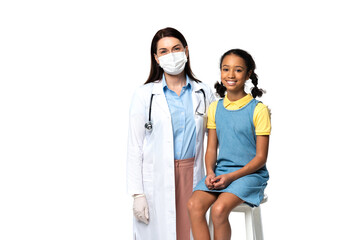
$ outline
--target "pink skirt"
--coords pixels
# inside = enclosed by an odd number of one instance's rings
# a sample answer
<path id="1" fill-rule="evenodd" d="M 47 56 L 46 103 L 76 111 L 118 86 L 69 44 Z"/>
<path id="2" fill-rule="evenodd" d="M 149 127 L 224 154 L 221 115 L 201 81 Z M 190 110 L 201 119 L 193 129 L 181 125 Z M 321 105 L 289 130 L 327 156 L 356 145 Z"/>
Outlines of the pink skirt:
<path id="1" fill-rule="evenodd" d="M 175 174 L 176 208 L 176 224 L 177 240 L 190 240 L 190 220 L 188 214 L 187 207 L 187 203 L 190 198 L 192 194 L 193 186 L 193 176 L 194 158 L 188 158 L 190 159 L 175 160 Z"/>

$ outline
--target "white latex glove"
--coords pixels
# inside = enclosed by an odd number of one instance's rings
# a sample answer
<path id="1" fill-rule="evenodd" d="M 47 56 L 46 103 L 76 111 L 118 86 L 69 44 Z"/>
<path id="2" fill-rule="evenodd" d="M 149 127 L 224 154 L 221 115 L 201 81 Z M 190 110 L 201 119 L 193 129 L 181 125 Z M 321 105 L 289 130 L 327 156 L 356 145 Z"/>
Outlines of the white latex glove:
<path id="1" fill-rule="evenodd" d="M 149 222 L 149 215 L 148 204 L 146 198 L 144 194 L 134 195 L 133 210 L 133 211 L 135 218 L 139 221 L 143 222 L 146 224 L 150 223 Z"/>

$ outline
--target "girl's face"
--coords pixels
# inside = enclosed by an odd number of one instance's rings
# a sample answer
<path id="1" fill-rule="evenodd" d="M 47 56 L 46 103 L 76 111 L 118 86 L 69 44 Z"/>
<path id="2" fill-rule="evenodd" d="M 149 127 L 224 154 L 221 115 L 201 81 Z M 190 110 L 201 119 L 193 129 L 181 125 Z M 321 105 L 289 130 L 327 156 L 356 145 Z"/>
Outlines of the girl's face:
<path id="1" fill-rule="evenodd" d="M 236 93 L 244 92 L 245 83 L 249 78 L 251 74 L 251 72 L 247 73 L 247 69 L 244 59 L 236 55 L 232 54 L 231 54 L 224 57 L 221 67 L 221 81 L 226 88 L 227 88 L 227 92 L 238 92 Z"/>

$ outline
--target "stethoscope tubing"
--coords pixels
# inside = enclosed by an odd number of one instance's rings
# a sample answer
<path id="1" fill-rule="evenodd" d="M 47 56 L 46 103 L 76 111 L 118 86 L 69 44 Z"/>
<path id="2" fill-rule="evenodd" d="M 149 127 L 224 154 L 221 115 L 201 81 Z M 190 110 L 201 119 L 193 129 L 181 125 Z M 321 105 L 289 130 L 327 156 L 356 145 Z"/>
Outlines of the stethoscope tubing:
<path id="1" fill-rule="evenodd" d="M 152 110 L 152 103 L 154 94 L 152 93 L 151 95 L 149 109 L 149 118 L 147 123 L 145 124 L 145 128 L 150 131 L 151 130 L 152 130 L 151 116 Z M 205 115 L 206 111 L 206 95 L 204 90 L 202 89 L 199 90 L 202 92 L 204 99 L 204 113 L 201 113 L 197 111 L 194 113 L 201 116 Z"/>

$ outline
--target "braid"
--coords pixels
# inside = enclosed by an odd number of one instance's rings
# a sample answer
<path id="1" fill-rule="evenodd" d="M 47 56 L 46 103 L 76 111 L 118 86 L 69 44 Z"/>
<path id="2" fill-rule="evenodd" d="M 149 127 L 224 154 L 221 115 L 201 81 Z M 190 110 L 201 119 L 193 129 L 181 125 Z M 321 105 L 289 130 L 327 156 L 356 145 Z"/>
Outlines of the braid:
<path id="1" fill-rule="evenodd" d="M 214 86 L 216 90 L 216 93 L 222 98 L 224 98 L 225 97 L 226 87 L 220 82 L 221 83 L 217 82 L 216 82 Z"/>
<path id="2" fill-rule="evenodd" d="M 260 89 L 257 87 L 258 83 L 258 79 L 257 74 L 253 71 L 251 74 L 250 79 L 251 79 L 254 86 L 251 90 L 251 95 L 252 93 L 253 98 L 260 97 L 266 92 L 262 89 Z"/>

